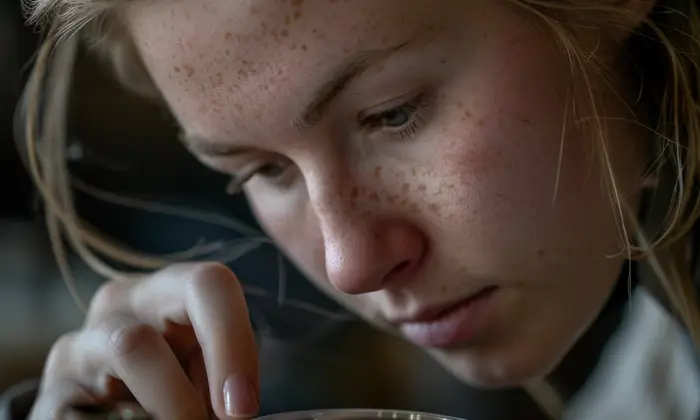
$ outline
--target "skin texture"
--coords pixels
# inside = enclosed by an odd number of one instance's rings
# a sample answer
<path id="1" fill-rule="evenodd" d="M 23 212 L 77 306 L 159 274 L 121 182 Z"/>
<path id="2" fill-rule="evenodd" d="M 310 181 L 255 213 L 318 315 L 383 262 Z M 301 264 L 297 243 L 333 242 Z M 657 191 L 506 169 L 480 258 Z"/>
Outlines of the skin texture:
<path id="1" fill-rule="evenodd" d="M 353 1 L 249 0 L 177 0 L 131 3 L 125 13 L 126 24 L 153 77 L 190 140 L 191 149 L 201 161 L 219 171 L 242 177 L 265 166 L 244 188 L 262 226 L 313 282 L 356 312 L 377 323 L 464 298 L 490 285 L 498 287 L 472 339 L 453 348 L 431 351 L 449 370 L 470 384 L 481 386 L 511 386 L 550 372 L 596 317 L 615 284 L 622 262 L 622 244 L 608 192 L 603 187 L 599 145 L 581 121 L 592 114 L 583 106 L 572 112 L 572 102 L 584 103 L 583 88 L 572 92 L 573 77 L 565 57 L 537 19 L 507 1 L 463 0 L 431 2 L 416 0 Z M 646 138 L 641 130 L 621 120 L 633 118 L 625 104 L 627 87 L 592 79 L 594 91 L 602 97 L 599 113 L 610 120 L 608 149 L 621 193 L 634 207 L 641 184 Z M 311 124 L 300 124 L 298 117 L 322 83 L 345 58 L 366 50 L 379 51 L 392 50 L 351 81 Z M 366 121 L 365 116 L 408 102 L 414 101 L 413 125 L 406 132 Z M 588 48 L 610 57 L 616 55 L 619 36 L 581 35 Z"/>

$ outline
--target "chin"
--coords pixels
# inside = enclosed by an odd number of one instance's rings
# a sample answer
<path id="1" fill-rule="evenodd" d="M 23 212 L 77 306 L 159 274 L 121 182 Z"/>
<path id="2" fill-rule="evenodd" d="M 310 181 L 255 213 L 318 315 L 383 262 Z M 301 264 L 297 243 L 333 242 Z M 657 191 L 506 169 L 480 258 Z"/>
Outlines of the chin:
<path id="1" fill-rule="evenodd" d="M 560 362 L 562 358 L 543 358 L 541 353 L 536 357 L 507 357 L 512 355 L 500 354 L 496 353 L 480 354 L 471 351 L 461 350 L 432 350 L 428 352 L 447 370 L 458 379 L 471 387 L 490 390 L 520 387 L 536 379 L 548 376 Z"/>

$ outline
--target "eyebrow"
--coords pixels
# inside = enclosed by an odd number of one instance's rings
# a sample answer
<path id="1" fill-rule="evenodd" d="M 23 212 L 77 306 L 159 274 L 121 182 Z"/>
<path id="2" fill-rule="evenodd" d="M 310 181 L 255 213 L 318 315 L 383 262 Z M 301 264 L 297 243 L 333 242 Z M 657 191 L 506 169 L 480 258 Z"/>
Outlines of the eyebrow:
<path id="1" fill-rule="evenodd" d="M 350 83 L 372 67 L 387 59 L 407 46 L 410 42 L 404 42 L 395 46 L 386 48 L 361 51 L 350 56 L 332 70 L 327 80 L 315 91 L 310 100 L 298 117 L 292 120 L 294 126 L 301 131 L 309 128 L 322 120 L 335 98 L 343 92 Z M 243 153 L 250 152 L 250 148 L 233 145 L 214 141 L 197 134 L 185 132 L 179 135 L 180 139 L 187 149 L 196 154 L 215 157 L 225 157 Z"/>
<path id="2" fill-rule="evenodd" d="M 214 141 L 194 133 L 190 133 L 184 132 L 179 135 L 180 140 L 189 151 L 195 154 L 216 157 L 224 157 L 249 152 L 249 148 Z"/>
<path id="3" fill-rule="evenodd" d="M 391 56 L 407 46 L 410 42 L 404 42 L 395 46 L 381 49 L 369 50 L 361 51 L 352 55 L 344 60 L 341 64 L 336 66 L 330 73 L 330 77 L 323 83 L 320 86 L 311 97 L 312 98 L 301 114 L 293 120 L 293 125 L 300 130 L 306 129 L 322 120 L 328 109 L 335 98 L 345 90 L 350 83 L 370 68 L 387 59 Z"/>

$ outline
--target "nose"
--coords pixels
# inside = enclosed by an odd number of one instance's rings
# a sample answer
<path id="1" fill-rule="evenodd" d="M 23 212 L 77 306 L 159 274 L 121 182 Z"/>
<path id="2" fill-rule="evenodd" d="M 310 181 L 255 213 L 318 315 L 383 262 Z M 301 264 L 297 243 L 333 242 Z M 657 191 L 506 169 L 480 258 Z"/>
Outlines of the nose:
<path id="1" fill-rule="evenodd" d="M 362 294 L 393 287 L 408 282 L 414 277 L 424 259 L 427 248 L 427 240 L 421 230 L 404 220 L 396 218 L 390 219 L 370 216 L 358 217 L 344 217 L 341 213 L 327 218 L 321 223 L 324 242 L 326 272 L 330 282 L 339 291 L 349 294 Z"/>

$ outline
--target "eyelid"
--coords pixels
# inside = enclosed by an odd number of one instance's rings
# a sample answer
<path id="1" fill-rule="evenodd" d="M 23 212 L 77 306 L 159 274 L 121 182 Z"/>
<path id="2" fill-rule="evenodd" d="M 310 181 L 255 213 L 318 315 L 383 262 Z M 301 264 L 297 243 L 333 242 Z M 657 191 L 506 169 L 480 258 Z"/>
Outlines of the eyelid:
<path id="1" fill-rule="evenodd" d="M 286 158 L 279 155 L 272 159 L 262 159 L 258 160 L 253 163 L 246 165 L 246 169 L 243 171 L 238 171 L 244 174 L 240 176 L 236 175 L 233 175 L 226 188 L 228 194 L 233 195 L 241 192 L 244 185 L 254 177 L 259 174 L 261 169 L 268 165 L 272 164 L 277 165 L 286 164 L 290 166 L 294 163 Z"/>
<path id="2" fill-rule="evenodd" d="M 229 174 L 233 173 L 230 180 L 227 184 L 226 189 L 227 194 L 232 195 L 241 192 L 243 185 L 249 181 L 256 173 L 261 166 L 265 164 L 265 160 L 261 159 L 256 159 L 244 165 L 241 165 L 240 169 L 230 171 Z"/>
<path id="3" fill-rule="evenodd" d="M 255 173 L 254 171 L 250 171 L 242 176 L 236 174 L 232 175 L 226 186 L 226 193 L 230 195 L 234 195 L 240 193 L 245 183 L 249 181 Z"/>
<path id="4" fill-rule="evenodd" d="M 381 104 L 368 109 L 366 109 L 360 112 L 357 117 L 357 121 L 361 122 L 365 120 L 370 117 L 389 111 L 406 104 L 416 99 L 421 96 L 421 93 L 415 91 L 413 92 L 402 96 L 385 102 Z"/>

